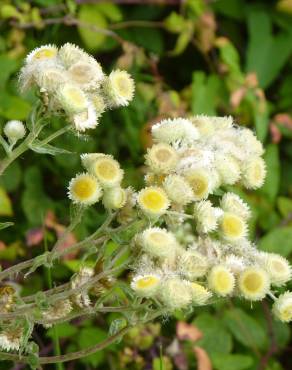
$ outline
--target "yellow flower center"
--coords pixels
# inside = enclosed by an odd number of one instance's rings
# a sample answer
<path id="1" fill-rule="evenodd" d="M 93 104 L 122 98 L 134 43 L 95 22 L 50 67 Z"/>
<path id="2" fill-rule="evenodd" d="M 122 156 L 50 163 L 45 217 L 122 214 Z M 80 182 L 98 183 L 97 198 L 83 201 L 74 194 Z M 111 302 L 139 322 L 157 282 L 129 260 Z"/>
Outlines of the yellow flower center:
<path id="1" fill-rule="evenodd" d="M 286 269 L 284 264 L 280 261 L 275 260 L 273 261 L 272 262 L 272 268 L 277 272 L 284 272 L 282 271 Z"/>
<path id="2" fill-rule="evenodd" d="M 218 290 L 223 291 L 227 291 L 230 289 L 231 285 L 230 275 L 224 271 L 220 271 L 218 272 L 217 273 L 217 278 L 216 276 Z"/>
<path id="3" fill-rule="evenodd" d="M 130 89 L 130 84 L 128 79 L 123 76 L 119 76 L 121 77 L 117 78 L 116 83 L 117 89 L 118 89 L 120 94 L 123 95 L 127 95 L 129 93 Z"/>
<path id="4" fill-rule="evenodd" d="M 38 60 L 54 58 L 56 55 L 56 50 L 54 49 L 41 49 L 34 54 L 33 59 L 37 59 Z"/>
<path id="5" fill-rule="evenodd" d="M 262 276 L 255 272 L 251 272 L 245 276 L 244 281 L 243 279 L 243 284 L 246 290 L 247 290 L 254 293 L 261 289 L 263 284 L 263 281 Z"/>
<path id="6" fill-rule="evenodd" d="M 166 197 L 161 193 L 155 190 L 148 190 L 148 191 L 141 195 L 141 202 L 143 203 L 144 207 L 152 210 L 157 211 L 161 210 L 166 204 Z"/>
<path id="7" fill-rule="evenodd" d="M 192 188 L 196 196 L 196 197 L 201 198 L 205 196 L 208 190 L 208 179 L 198 174 L 196 175 L 191 175 L 188 179 L 188 181 Z"/>
<path id="8" fill-rule="evenodd" d="M 281 317 L 286 321 L 290 321 L 292 318 L 292 304 L 290 304 L 284 308 L 281 312 Z"/>
<path id="9" fill-rule="evenodd" d="M 155 154 L 158 161 L 163 162 L 167 162 L 171 158 L 172 154 L 170 151 L 164 148 L 160 148 L 162 149 L 157 150 L 156 154 Z"/>
<path id="10" fill-rule="evenodd" d="M 158 283 L 158 278 L 153 276 L 148 276 L 150 277 L 145 277 L 138 280 L 136 285 L 138 289 L 145 289 L 149 288 Z"/>
<path id="11" fill-rule="evenodd" d="M 92 196 L 96 188 L 96 184 L 94 180 L 90 178 L 85 178 L 87 179 L 80 179 L 75 182 L 72 187 L 72 191 L 78 199 L 85 200 Z"/>
<path id="12" fill-rule="evenodd" d="M 116 177 L 117 173 L 117 169 L 115 164 L 108 160 L 101 160 L 103 161 L 98 161 L 95 168 L 95 172 L 97 176 L 101 176 L 103 178 L 107 180 L 110 180 Z"/>
<path id="13" fill-rule="evenodd" d="M 156 245 L 157 244 L 164 244 L 162 243 L 166 240 L 166 236 L 163 233 L 159 232 L 152 232 L 150 235 L 150 237 Z"/>
<path id="14" fill-rule="evenodd" d="M 222 225 L 222 229 L 225 235 L 233 237 L 238 237 L 242 235 L 243 231 L 243 224 L 242 220 L 238 217 L 234 215 L 225 215 L 223 219 Z"/>
<path id="15" fill-rule="evenodd" d="M 83 106 L 85 103 L 85 99 L 83 95 L 81 94 L 80 93 L 77 89 L 73 88 L 70 88 L 66 91 L 68 91 L 68 94 L 71 100 L 75 102 L 77 104 Z"/>

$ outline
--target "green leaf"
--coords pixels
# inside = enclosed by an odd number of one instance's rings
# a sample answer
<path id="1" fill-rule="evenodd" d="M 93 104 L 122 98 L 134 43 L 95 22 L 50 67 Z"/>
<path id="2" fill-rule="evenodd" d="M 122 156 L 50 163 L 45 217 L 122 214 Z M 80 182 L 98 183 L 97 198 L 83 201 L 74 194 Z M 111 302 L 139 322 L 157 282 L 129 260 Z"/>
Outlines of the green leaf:
<path id="1" fill-rule="evenodd" d="M 1 103 L 0 110 L 0 114 L 4 116 L 8 120 L 12 119 L 21 120 L 25 120 L 27 117 L 30 111 L 31 107 L 29 103 L 25 100 L 17 96 L 12 95 L 5 93 L 2 92 L 0 95 Z"/>
<path id="2" fill-rule="evenodd" d="M 191 106 L 193 114 L 203 114 L 216 115 L 216 104 L 220 95 L 221 82 L 218 76 L 212 75 L 207 76 L 203 71 L 198 71 L 193 73 L 192 86 L 191 84 L 192 93 Z"/>
<path id="3" fill-rule="evenodd" d="M 280 169 L 279 150 L 277 144 L 270 144 L 266 147 L 266 151 L 264 155 L 264 159 L 266 163 L 267 169 L 267 175 L 264 184 L 259 191 L 262 194 L 272 201 L 274 201 L 277 195 L 279 190 L 280 178 Z"/>
<path id="4" fill-rule="evenodd" d="M 22 171 L 19 162 L 15 161 L 6 169 L 3 175 L 1 175 L 0 180 L 0 186 L 2 186 L 8 192 L 12 192 L 16 190 L 19 186 L 21 182 L 22 178 Z"/>
<path id="5" fill-rule="evenodd" d="M 113 320 L 110 325 L 109 332 L 109 336 L 112 336 L 116 334 L 121 330 L 127 326 L 127 321 L 123 318 L 119 318 L 114 320 Z"/>
<path id="6" fill-rule="evenodd" d="M 12 222 L 3 222 L 1 223 L 0 224 L 0 230 L 7 228 L 15 224 Z"/>
<path id="7" fill-rule="evenodd" d="M 95 345 L 104 340 L 108 337 L 107 336 L 106 332 L 98 328 L 94 327 L 86 327 L 81 330 L 78 335 L 78 341 L 80 348 L 81 349 L 89 347 Z M 104 351 L 99 351 L 91 355 L 85 357 L 81 359 L 81 362 L 88 364 L 94 367 L 96 367 L 102 363 L 105 357 L 105 351 L 103 350 Z"/>
<path id="8" fill-rule="evenodd" d="M 290 56 L 292 51 L 292 32 L 280 32 L 276 35 L 273 35 L 272 30 L 272 22 L 268 13 L 261 9 L 251 8 L 247 18 L 248 24 L 249 40 L 247 52 L 247 71 L 252 72 L 256 72 L 261 87 L 266 88 L 271 84 L 278 75 Z"/>
<path id="9" fill-rule="evenodd" d="M 173 11 L 163 21 L 165 29 L 173 33 L 178 33 L 182 32 L 185 27 L 185 24 L 186 20 L 179 14 Z"/>
<path id="10" fill-rule="evenodd" d="M 265 331 L 259 323 L 249 315 L 240 308 L 235 308 L 229 310 L 225 312 L 224 317 L 224 321 L 226 326 L 237 340 L 242 344 L 247 347 L 252 348 L 265 348 L 267 343 L 267 335 Z"/>
<path id="11" fill-rule="evenodd" d="M 186 22 L 183 30 L 179 35 L 176 41 L 176 42 L 175 46 L 173 50 L 169 52 L 169 55 L 174 56 L 176 56 L 182 54 L 187 47 L 191 40 L 193 36 L 194 30 L 194 25 L 192 21 L 187 21 L 189 22 Z"/>
<path id="12" fill-rule="evenodd" d="M 205 313 L 198 316 L 193 322 L 194 325 L 200 329 L 203 333 L 203 338 L 199 340 L 196 344 L 204 348 L 209 354 L 216 353 L 230 353 L 232 349 L 232 337 L 224 327 L 221 320 L 219 320 L 215 317 L 209 314 Z"/>
<path id="13" fill-rule="evenodd" d="M 103 2 L 105 3 L 100 3 L 95 5 L 97 6 L 99 11 L 108 19 L 111 21 L 116 22 L 118 22 L 122 20 L 123 18 L 123 16 L 119 6 L 113 3 L 107 2 Z"/>
<path id="14" fill-rule="evenodd" d="M 282 216 L 285 217 L 290 216 L 288 215 L 292 214 L 292 199 L 285 197 L 280 196 L 277 200 L 277 206 Z"/>
<path id="15" fill-rule="evenodd" d="M 10 75 L 17 71 L 19 64 L 16 60 L 8 57 L 7 55 L 3 54 L 1 55 L 0 56 L 0 68 L 1 72 L 0 77 L 0 86 L 4 86 L 8 79 L 9 79 Z"/>
<path id="16" fill-rule="evenodd" d="M 49 144 L 41 144 L 41 141 L 37 140 L 36 140 L 31 144 L 29 145 L 30 149 L 40 154 L 48 154 L 52 155 L 65 154 L 71 154 L 71 152 L 67 150 L 60 148 L 55 147 Z"/>
<path id="17" fill-rule="evenodd" d="M 46 337 L 47 336 L 53 339 L 54 337 L 54 331 L 56 327 L 59 337 L 64 338 L 68 338 L 73 336 L 77 334 L 78 332 L 78 328 L 75 326 L 67 322 L 63 322 L 65 323 L 61 323 L 54 326 L 54 328 L 50 328 L 46 333 Z"/>
<path id="18" fill-rule="evenodd" d="M 284 256 L 288 256 L 292 251 L 292 227 L 285 226 L 287 227 L 282 227 L 276 228 L 268 233 L 263 237 L 260 240 L 258 244 L 259 249 L 263 250 L 268 252 L 279 253 Z"/>
<path id="19" fill-rule="evenodd" d="M 250 366 L 252 366 L 254 362 L 253 358 L 251 356 L 236 354 L 220 354 L 218 353 L 214 354 L 210 353 L 213 365 L 216 370 L 242 370 L 250 368 Z"/>
<path id="20" fill-rule="evenodd" d="M 103 44 L 106 38 L 105 34 L 98 30 L 107 28 L 107 22 L 104 16 L 100 10 L 98 4 L 82 4 L 80 8 L 78 15 L 78 20 L 80 21 L 80 25 L 78 25 L 78 30 L 81 37 L 84 43 L 89 50 L 95 51 L 99 49 Z"/>
<path id="21" fill-rule="evenodd" d="M 4 188 L 0 187 L 0 216 L 12 216 L 13 214 L 12 204 L 10 199 L 7 193 Z"/>

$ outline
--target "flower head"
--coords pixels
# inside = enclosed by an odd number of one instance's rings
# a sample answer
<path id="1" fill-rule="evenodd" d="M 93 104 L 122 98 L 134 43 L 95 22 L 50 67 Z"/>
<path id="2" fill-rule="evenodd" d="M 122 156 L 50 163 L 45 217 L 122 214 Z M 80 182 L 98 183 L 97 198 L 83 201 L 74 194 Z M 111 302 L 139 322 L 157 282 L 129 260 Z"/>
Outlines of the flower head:
<path id="1" fill-rule="evenodd" d="M 89 172 L 99 180 L 101 184 L 104 188 L 116 187 L 121 183 L 123 176 L 123 171 L 120 167 L 119 163 L 109 155 L 101 155 L 93 161 L 89 168 Z"/>
<path id="2" fill-rule="evenodd" d="M 196 140 L 199 136 L 199 131 L 195 128 L 190 120 L 182 118 L 175 118 L 173 119 L 166 119 L 152 126 L 152 135 L 155 141 L 158 142 L 168 143 L 169 144 L 178 141 L 190 142 Z"/>
<path id="3" fill-rule="evenodd" d="M 273 306 L 273 312 L 274 314 L 280 321 L 285 322 L 291 322 L 292 320 L 292 292 L 287 291 L 283 294 L 281 294 L 275 302 Z"/>
<path id="4" fill-rule="evenodd" d="M 11 143 L 14 143 L 25 136 L 26 132 L 25 126 L 24 125 L 21 121 L 15 120 L 11 120 L 6 123 L 3 130 L 5 132 L 4 133 Z"/>
<path id="5" fill-rule="evenodd" d="M 179 205 L 184 206 L 190 203 L 194 198 L 194 194 L 192 189 L 188 182 L 181 176 L 175 174 L 171 174 L 167 176 L 163 182 L 163 187 L 167 194 L 167 195 L 172 202 Z"/>
<path id="6" fill-rule="evenodd" d="M 17 351 L 20 349 L 22 338 L 23 332 L 22 328 L 18 327 L 12 328 L 14 327 L 10 328 L 7 328 L 7 329 L 0 332 L 0 347 L 7 351 Z"/>
<path id="7" fill-rule="evenodd" d="M 245 163 L 242 176 L 242 181 L 244 186 L 249 189 L 255 189 L 259 188 L 263 185 L 266 175 L 266 166 L 264 161 L 262 158 L 258 157 L 259 158 L 252 159 L 246 163 Z"/>
<path id="8" fill-rule="evenodd" d="M 134 277 L 131 284 L 132 289 L 136 291 L 136 293 L 142 296 L 146 297 L 150 297 L 154 296 L 157 292 L 160 286 L 161 280 L 160 276 L 156 274 L 147 274 L 143 275 L 139 275 Z"/>
<path id="9" fill-rule="evenodd" d="M 239 279 L 238 284 L 239 289 L 244 298 L 252 301 L 256 301 L 261 300 L 265 297 L 268 292 L 270 288 L 270 282 L 269 277 L 266 271 L 260 267 L 254 266 L 256 267 L 249 267 L 244 270 L 240 275 Z"/>
<path id="10" fill-rule="evenodd" d="M 225 212 L 229 212 L 234 214 L 240 217 L 244 220 L 247 220 L 250 216 L 251 212 L 249 206 L 236 194 L 229 192 L 225 193 L 221 200 L 220 206 Z"/>
<path id="11" fill-rule="evenodd" d="M 144 251 L 150 255 L 156 257 L 164 258 L 173 256 L 175 252 L 175 248 L 177 244 L 176 240 L 173 234 L 164 229 L 156 227 L 152 227 L 145 230 L 143 232 L 140 236 L 141 245 Z"/>
<path id="12" fill-rule="evenodd" d="M 190 250 L 186 250 L 188 251 L 183 250 L 179 260 L 178 263 L 179 263 L 179 267 L 183 275 L 185 275 L 187 278 L 192 280 L 196 278 L 204 276 L 206 274 L 208 267 L 208 262 L 207 257 L 196 251 Z"/>
<path id="13" fill-rule="evenodd" d="M 159 216 L 165 213 L 170 204 L 167 196 L 165 192 L 161 187 L 155 186 L 151 186 L 143 189 L 139 192 L 137 198 L 137 202 L 141 209 L 147 216 L 152 217 Z"/>
<path id="14" fill-rule="evenodd" d="M 88 129 L 92 129 L 96 127 L 98 124 L 97 115 L 94 106 L 90 102 L 85 110 L 79 113 L 74 114 L 72 118 L 74 126 L 77 131 L 83 132 Z"/>
<path id="15" fill-rule="evenodd" d="M 107 79 L 106 78 L 103 85 L 103 89 L 106 99 L 107 103 L 110 107 L 127 106 L 132 99 L 133 99 L 135 86 L 133 80 L 129 74 L 126 71 L 116 70 L 111 72 Z"/>
<path id="16" fill-rule="evenodd" d="M 164 304 L 173 310 L 176 309 L 183 309 L 191 303 L 192 299 L 192 291 L 190 283 L 188 281 L 181 279 L 177 277 L 172 277 L 174 278 L 169 278 L 164 281 L 163 282 L 160 293 L 160 297 Z"/>
<path id="17" fill-rule="evenodd" d="M 99 85 L 104 77 L 101 67 L 99 63 L 95 61 L 92 57 L 90 60 L 86 61 L 82 60 L 75 63 L 71 65 L 68 69 L 68 77 L 81 88 L 87 90 L 92 88 L 97 89 Z"/>
<path id="18" fill-rule="evenodd" d="M 57 56 L 58 50 L 56 46 L 52 45 L 44 45 L 38 48 L 37 48 L 30 52 L 26 58 L 26 64 L 29 64 L 35 62 L 41 62 L 54 60 Z"/>
<path id="19" fill-rule="evenodd" d="M 187 181 L 191 187 L 193 191 L 195 200 L 200 200 L 205 199 L 207 198 L 211 191 L 211 177 L 210 173 L 205 170 L 201 169 L 195 169 L 188 171 L 185 175 L 185 177 Z"/>
<path id="20" fill-rule="evenodd" d="M 65 110 L 70 113 L 79 113 L 85 111 L 87 108 L 89 103 L 87 98 L 84 92 L 77 86 L 71 83 L 67 83 L 65 84 L 60 86 L 59 90 L 58 91 L 58 99 L 61 105 L 64 109 Z"/>
<path id="21" fill-rule="evenodd" d="M 216 230 L 216 229 L 218 225 L 218 218 L 220 215 L 222 211 L 218 208 L 212 206 L 212 203 L 208 200 L 204 201 L 202 201 L 195 203 L 194 208 L 194 212 L 195 218 L 197 222 L 197 230 L 200 232 L 207 233 Z"/>
<path id="22" fill-rule="evenodd" d="M 291 278 L 292 270 L 291 272 L 291 267 L 289 263 L 285 258 L 278 254 L 261 252 L 258 259 L 261 266 L 265 269 L 269 276 L 272 285 L 279 286 L 283 285 L 288 282 Z"/>
<path id="23" fill-rule="evenodd" d="M 176 152 L 170 145 L 163 143 L 159 143 L 154 145 L 147 151 L 146 158 L 146 163 L 154 173 L 163 174 L 171 172 L 175 167 L 178 161 L 178 157 Z"/>
<path id="24" fill-rule="evenodd" d="M 211 297 L 212 297 L 212 293 L 202 285 L 195 282 L 193 282 L 189 285 L 191 286 L 192 300 L 196 305 L 202 305 L 206 304 Z"/>
<path id="25" fill-rule="evenodd" d="M 245 237 L 247 232 L 247 227 L 243 219 L 237 215 L 233 213 L 227 212 L 226 211 L 220 219 L 220 230 L 222 237 L 226 240 L 230 242 L 237 241 Z"/>
<path id="26" fill-rule="evenodd" d="M 125 205 L 127 198 L 126 190 L 118 186 L 111 188 L 105 189 L 102 201 L 105 208 L 113 210 L 117 210 L 121 208 Z"/>
<path id="27" fill-rule="evenodd" d="M 235 278 L 231 271 L 226 267 L 222 265 L 217 265 L 219 266 L 214 266 L 211 270 L 208 276 L 208 285 L 210 289 L 218 295 L 224 297 L 229 295 L 233 292 L 235 284 Z"/>
<path id="28" fill-rule="evenodd" d="M 69 189 L 68 196 L 74 203 L 78 203 L 85 206 L 91 205 L 97 202 L 101 198 L 102 194 L 102 190 L 100 185 L 97 179 L 93 176 L 87 173 L 81 173 L 83 174 L 78 174 L 75 178 L 71 179 L 68 189 Z"/>

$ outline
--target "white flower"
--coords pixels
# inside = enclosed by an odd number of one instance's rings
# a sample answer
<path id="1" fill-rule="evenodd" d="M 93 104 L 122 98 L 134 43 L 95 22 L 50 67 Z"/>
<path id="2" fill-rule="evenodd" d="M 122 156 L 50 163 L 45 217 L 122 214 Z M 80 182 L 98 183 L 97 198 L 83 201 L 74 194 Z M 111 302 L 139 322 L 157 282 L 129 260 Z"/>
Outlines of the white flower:
<path id="1" fill-rule="evenodd" d="M 218 295 L 224 297 L 231 294 L 233 292 L 235 285 L 235 278 L 233 274 L 226 266 L 222 265 L 217 265 L 212 268 L 208 276 L 208 285 L 210 289 Z"/>
<path id="2" fill-rule="evenodd" d="M 264 183 L 264 182 L 266 175 L 266 166 L 264 161 L 262 158 L 258 157 L 250 160 L 246 163 L 244 163 L 243 170 L 242 178 L 242 182 L 245 187 L 249 189 L 256 189 L 261 187 Z"/>
<path id="3" fill-rule="evenodd" d="M 226 193 L 225 193 L 221 200 L 220 205 L 222 209 L 226 212 L 230 212 L 237 215 L 243 219 L 243 220 L 247 220 L 250 217 L 251 213 L 249 206 L 236 194 L 230 192 Z"/>
<path id="4" fill-rule="evenodd" d="M 173 234 L 164 229 L 156 227 L 152 227 L 154 228 L 149 228 L 143 231 L 140 237 L 141 246 L 146 253 L 155 257 L 165 258 L 168 257 L 173 257 L 174 255 L 177 244 L 176 240 Z"/>
<path id="5" fill-rule="evenodd" d="M 15 120 L 11 120 L 6 123 L 3 130 L 5 132 L 4 133 L 11 143 L 14 143 L 25 136 L 26 132 L 25 126 L 24 125 L 21 121 Z"/>
<path id="6" fill-rule="evenodd" d="M 102 201 L 106 209 L 117 210 L 121 208 L 125 205 L 127 199 L 127 195 L 126 190 L 121 188 L 122 187 L 117 186 L 112 188 L 105 189 Z"/>
<path id="7" fill-rule="evenodd" d="M 155 186 L 151 186 L 143 189 L 139 192 L 137 198 L 137 202 L 143 212 L 150 217 L 155 217 L 160 216 L 165 213 L 170 204 L 169 200 L 165 192 L 162 188 Z"/>
<path id="8" fill-rule="evenodd" d="M 271 281 L 271 284 L 277 286 L 281 286 L 288 282 L 291 278 L 292 273 L 290 264 L 285 258 L 278 254 L 271 253 L 259 252 L 257 260 L 261 265 L 267 272 Z"/>
<path id="9" fill-rule="evenodd" d="M 199 137 L 199 131 L 195 128 L 190 120 L 182 118 L 175 118 L 173 119 L 166 119 L 152 126 L 152 135 L 156 142 L 162 142 L 169 144 L 178 141 L 183 141 L 188 143 L 197 140 Z"/>
<path id="10" fill-rule="evenodd" d="M 163 143 L 159 143 L 154 145 L 149 149 L 147 150 L 146 159 L 146 163 L 150 168 L 154 172 L 160 174 L 166 174 L 170 172 L 175 168 L 178 161 L 178 157 L 176 152 L 170 145 Z"/>
<path id="11" fill-rule="evenodd" d="M 243 271 L 240 275 L 239 279 L 238 284 L 239 289 L 244 298 L 252 301 L 256 301 L 261 300 L 265 297 L 268 292 L 270 288 L 270 282 L 269 277 L 266 271 L 258 266 L 249 267 Z"/>
<path id="12" fill-rule="evenodd" d="M 160 297 L 164 304 L 173 310 L 176 309 L 181 309 L 187 307 L 191 303 L 192 299 L 192 291 L 191 287 L 190 282 L 181 279 L 176 277 L 172 277 L 174 278 L 169 278 L 163 281 L 160 292 Z"/>
<path id="13" fill-rule="evenodd" d="M 195 282 L 191 282 L 190 287 L 191 285 L 192 301 L 197 305 L 202 305 L 206 304 L 208 300 L 212 297 L 212 293 L 207 289 L 203 286 Z"/>
<path id="14" fill-rule="evenodd" d="M 56 46 L 52 45 L 48 44 L 50 45 L 44 45 L 40 47 L 35 49 L 28 54 L 25 61 L 27 65 L 28 64 L 38 62 L 46 62 L 51 61 L 55 62 L 57 56 L 58 50 Z"/>
<path id="15" fill-rule="evenodd" d="M 89 172 L 98 179 L 101 184 L 104 188 L 107 188 L 119 186 L 123 178 L 124 172 L 120 167 L 119 162 L 114 159 L 111 155 L 101 155 L 92 162 L 89 168 Z"/>
<path id="16" fill-rule="evenodd" d="M 92 129 L 94 128 L 98 125 L 99 121 L 98 123 L 96 112 L 94 107 L 93 104 L 89 103 L 86 109 L 82 112 L 74 114 L 72 118 L 74 126 L 77 131 L 83 132 L 87 129 Z"/>
<path id="17" fill-rule="evenodd" d="M 196 251 L 188 250 L 183 250 L 179 260 L 178 263 L 180 272 L 189 279 L 193 279 L 204 276 L 206 274 L 208 267 L 208 262 L 207 257 Z"/>
<path id="18" fill-rule="evenodd" d="M 136 291 L 137 294 L 146 297 L 150 297 L 154 296 L 157 292 L 160 286 L 161 281 L 161 277 L 157 274 L 146 274 L 142 275 L 139 275 L 134 277 L 131 283 L 131 285 L 132 289 Z"/>
<path id="19" fill-rule="evenodd" d="M 170 200 L 175 203 L 183 206 L 188 204 L 189 203 L 194 200 L 194 194 L 192 189 L 188 182 L 181 176 L 173 174 L 171 174 L 166 177 L 163 183 L 163 187 L 167 194 Z"/>
<path id="20" fill-rule="evenodd" d="M 102 88 L 105 95 L 106 100 L 107 104 L 111 107 L 127 106 L 132 99 L 133 99 L 135 87 L 134 82 L 130 75 L 126 71 L 116 70 L 111 72 L 109 76 L 104 80 Z"/>
<path id="21" fill-rule="evenodd" d="M 75 113 L 79 113 L 87 110 L 89 103 L 89 102 L 84 92 L 77 86 L 71 83 L 67 83 L 65 84 L 60 86 L 57 93 L 58 99 L 63 108 L 68 112 L 73 114 Z"/>
<path id="22" fill-rule="evenodd" d="M 76 45 L 69 43 L 65 43 L 59 50 L 58 55 L 60 59 L 65 66 L 67 68 L 76 63 L 82 61 L 87 61 L 87 62 L 91 60 L 91 58 L 86 52 L 81 49 Z"/>
<path id="23" fill-rule="evenodd" d="M 292 292 L 287 291 L 283 294 L 281 294 L 275 302 L 273 306 L 273 312 L 276 317 L 281 321 L 284 322 L 288 322 L 292 321 Z"/>
<path id="24" fill-rule="evenodd" d="M 17 327 L 19 328 L 11 328 L 4 330 L 0 332 L 0 347 L 7 351 L 18 351 L 20 347 L 22 338 L 23 332 L 22 328 Z"/>
<path id="25" fill-rule="evenodd" d="M 201 201 L 197 203 L 195 203 L 194 208 L 194 214 L 197 221 L 197 230 L 200 232 L 207 233 L 216 230 L 216 229 L 218 225 L 218 219 L 222 212 L 219 208 L 213 207 L 211 202 L 208 200 L 204 201 Z"/>
<path id="26" fill-rule="evenodd" d="M 104 77 L 102 69 L 99 63 L 97 63 L 93 58 L 89 61 L 79 61 L 71 65 L 68 70 L 68 77 L 81 88 L 86 90 L 89 89 L 97 89 Z"/>
<path id="27" fill-rule="evenodd" d="M 102 194 L 102 190 L 100 184 L 97 179 L 93 176 L 87 173 L 82 173 L 77 175 L 70 181 L 68 189 L 68 196 L 74 203 L 78 203 L 82 205 L 87 206 L 91 205 L 97 202 L 101 198 Z"/>

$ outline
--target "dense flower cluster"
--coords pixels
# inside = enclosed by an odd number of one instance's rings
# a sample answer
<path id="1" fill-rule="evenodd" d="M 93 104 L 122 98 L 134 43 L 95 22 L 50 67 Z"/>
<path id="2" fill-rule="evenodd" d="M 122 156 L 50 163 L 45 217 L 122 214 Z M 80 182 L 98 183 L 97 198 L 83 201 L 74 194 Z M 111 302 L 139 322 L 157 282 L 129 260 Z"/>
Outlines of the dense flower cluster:
<path id="1" fill-rule="evenodd" d="M 133 249 L 137 256 L 134 275 L 131 285 L 138 295 L 153 298 L 171 310 L 212 303 L 214 298 L 236 296 L 252 301 L 262 300 L 267 294 L 273 297 L 276 290 L 291 279 L 291 268 L 287 260 L 280 255 L 259 251 L 248 239 L 248 221 L 251 215 L 250 207 L 234 192 L 226 192 L 221 198 L 222 186 L 238 184 L 249 189 L 259 188 L 264 182 L 266 171 L 262 155 L 264 151 L 261 144 L 249 129 L 235 126 L 231 117 L 218 117 L 196 116 L 189 119 L 181 118 L 164 120 L 152 127 L 153 145 L 147 152 L 146 157 L 147 172 L 146 177 L 147 186 L 138 193 L 137 202 L 141 211 L 149 220 L 149 227 L 137 235 L 133 243 Z M 290 321 L 292 317 L 292 294 L 288 292 L 275 301 L 273 312 L 283 321 Z"/>
<path id="2" fill-rule="evenodd" d="M 130 76 L 126 71 L 114 70 L 107 77 L 104 73 L 100 64 L 91 56 L 77 46 L 66 42 L 60 49 L 53 45 L 45 45 L 32 51 L 26 58 L 25 64 L 20 73 L 20 84 L 23 91 L 36 85 L 53 111 L 64 111 L 76 130 L 82 132 L 96 127 L 100 117 L 105 110 L 128 105 L 133 98 L 134 90 L 134 82 Z"/>

